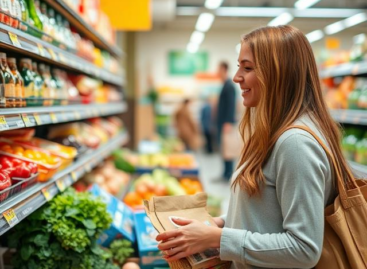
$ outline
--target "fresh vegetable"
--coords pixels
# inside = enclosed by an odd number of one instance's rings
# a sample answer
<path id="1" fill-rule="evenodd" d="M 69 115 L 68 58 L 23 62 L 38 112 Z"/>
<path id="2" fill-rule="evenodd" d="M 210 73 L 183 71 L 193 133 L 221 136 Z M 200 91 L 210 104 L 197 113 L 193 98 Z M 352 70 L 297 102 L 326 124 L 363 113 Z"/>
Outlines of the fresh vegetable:
<path id="1" fill-rule="evenodd" d="M 112 218 L 107 212 L 106 206 L 101 200 L 96 198 L 91 193 L 78 193 L 72 189 L 68 189 L 12 229 L 8 237 L 9 246 L 18 249 L 13 260 L 13 265 L 15 269 L 100 269 L 117 269 L 118 267 L 112 264 L 112 253 L 103 249 L 96 244 L 96 239 L 101 235 L 102 231 L 108 228 L 112 222 Z"/>
<path id="2" fill-rule="evenodd" d="M 22 164 L 14 168 L 14 169 L 10 175 L 12 176 L 10 177 L 23 178 L 29 178 L 31 175 L 31 170 L 27 166 L 26 164 Z"/>
<path id="3" fill-rule="evenodd" d="M 121 266 L 125 262 L 127 258 L 131 257 L 131 256 L 134 252 L 134 250 L 130 241 L 123 239 L 119 239 L 113 241 L 110 246 L 110 251 L 111 251 L 114 262 L 119 264 Z"/>
<path id="4" fill-rule="evenodd" d="M 4 157 L 2 157 L 0 161 L 0 163 L 3 169 L 11 168 L 13 167 L 13 163 L 10 160 L 10 158 Z"/>
<path id="5" fill-rule="evenodd" d="M 5 189 L 11 186 L 11 180 L 8 174 L 6 173 L 0 172 L 0 191 Z"/>

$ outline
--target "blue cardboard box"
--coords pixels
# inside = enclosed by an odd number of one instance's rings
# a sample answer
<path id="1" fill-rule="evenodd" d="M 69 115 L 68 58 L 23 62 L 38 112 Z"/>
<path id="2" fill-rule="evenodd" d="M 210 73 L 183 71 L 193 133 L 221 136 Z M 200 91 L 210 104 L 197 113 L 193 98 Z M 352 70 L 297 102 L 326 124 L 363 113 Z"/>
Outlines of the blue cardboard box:
<path id="1" fill-rule="evenodd" d="M 140 260 L 141 269 L 151 269 L 161 267 L 168 267 L 168 263 L 162 258 L 162 253 L 157 247 L 158 243 L 155 239 L 158 234 L 144 211 L 140 211 L 134 213 L 136 235 L 137 235 L 138 248 Z"/>
<path id="2" fill-rule="evenodd" d="M 91 187 L 90 192 L 94 195 L 101 198 L 107 205 L 107 211 L 112 215 L 113 221 L 109 229 L 105 230 L 97 242 L 103 246 L 108 247 L 115 238 L 122 237 L 132 242 L 135 242 L 134 225 L 134 215 L 131 209 L 121 201 L 107 192 L 102 189 L 96 184 Z"/>

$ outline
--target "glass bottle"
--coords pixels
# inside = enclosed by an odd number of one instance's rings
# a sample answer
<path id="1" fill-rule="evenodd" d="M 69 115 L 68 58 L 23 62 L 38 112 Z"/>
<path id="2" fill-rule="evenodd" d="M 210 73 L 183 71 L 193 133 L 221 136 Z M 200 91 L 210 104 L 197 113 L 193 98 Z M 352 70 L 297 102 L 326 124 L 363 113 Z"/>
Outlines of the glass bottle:
<path id="1" fill-rule="evenodd" d="M 20 60 L 20 73 L 23 79 L 24 85 L 24 97 L 26 100 L 26 105 L 29 106 L 35 106 L 36 104 L 37 93 L 35 91 L 33 74 L 32 73 L 32 63 L 31 59 L 25 58 Z"/>
<path id="2" fill-rule="evenodd" d="M 35 88 L 38 89 L 39 93 L 39 97 L 38 104 L 41 106 L 45 104 L 45 94 L 47 91 L 47 87 L 46 89 L 44 81 L 42 78 L 39 73 L 38 68 L 37 62 L 32 62 L 32 73 L 34 78 Z"/>
<path id="3" fill-rule="evenodd" d="M 70 23 L 65 19 L 64 18 L 63 22 L 65 34 L 66 41 L 68 46 L 71 48 L 76 50 L 77 49 L 75 37 L 74 37 L 70 28 Z"/>
<path id="4" fill-rule="evenodd" d="M 54 104 L 54 103 L 56 88 L 55 82 L 51 79 L 50 68 L 51 67 L 44 65 L 46 64 L 40 64 L 39 67 L 39 71 L 42 78 L 47 88 L 47 92 L 44 94 L 45 100 L 44 106 L 45 105 L 49 106 Z"/>
<path id="5" fill-rule="evenodd" d="M 19 0 L 21 11 L 21 20 L 24 22 L 28 22 L 29 18 L 29 13 L 27 4 L 25 0 Z"/>
<path id="6" fill-rule="evenodd" d="M 15 79 L 15 87 L 16 103 L 16 107 L 21 107 L 25 106 L 24 91 L 24 83 L 22 78 L 17 68 L 16 61 L 16 59 L 14 58 L 8 58 L 8 65 Z"/>
<path id="7" fill-rule="evenodd" d="M 16 107 L 16 103 L 15 84 L 15 79 L 8 66 L 7 61 L 6 54 L 4 53 L 0 53 L 0 67 L 2 71 L 4 78 L 5 83 L 4 87 L 4 94 L 6 101 L 6 107 Z"/>
<path id="8" fill-rule="evenodd" d="M 11 24 L 10 19 L 10 1 L 8 0 L 0 0 L 1 18 L 0 16 L 1 22 L 2 23 L 8 25 L 10 25 Z"/>
<path id="9" fill-rule="evenodd" d="M 43 24 L 43 28 L 45 33 L 51 36 L 52 36 L 53 33 L 50 25 L 49 20 L 47 13 L 47 7 L 46 3 L 43 2 L 40 7 L 40 13 L 41 11 L 40 18 Z"/>
<path id="10" fill-rule="evenodd" d="M 19 0 L 9 0 L 10 7 L 9 5 L 9 8 L 11 17 L 12 15 L 11 22 L 11 26 L 15 28 L 18 28 L 19 24 L 19 22 L 21 19 L 21 8 Z"/>
<path id="11" fill-rule="evenodd" d="M 55 12 L 52 8 L 48 8 L 48 17 L 50 28 L 52 32 L 51 31 L 51 36 L 55 39 L 57 39 L 56 31 L 57 27 L 55 17 Z"/>
<path id="12" fill-rule="evenodd" d="M 34 0 L 27 0 L 27 4 L 29 12 L 29 20 L 31 24 L 37 28 L 42 31 L 43 29 L 43 25 L 38 14 L 36 5 Z M 38 2 L 39 4 L 39 1 Z"/>

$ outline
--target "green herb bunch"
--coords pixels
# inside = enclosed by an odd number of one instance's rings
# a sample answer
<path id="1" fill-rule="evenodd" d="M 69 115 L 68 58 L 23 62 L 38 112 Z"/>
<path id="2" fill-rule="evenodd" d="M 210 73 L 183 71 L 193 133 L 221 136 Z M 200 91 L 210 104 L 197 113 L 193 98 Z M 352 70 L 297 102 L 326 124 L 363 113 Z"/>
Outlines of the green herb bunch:
<path id="1" fill-rule="evenodd" d="M 112 242 L 110 246 L 110 252 L 111 250 L 113 260 L 119 264 L 119 265 L 123 265 L 127 258 L 131 257 L 134 252 L 134 250 L 130 241 L 123 239 L 117 239 Z"/>
<path id="2" fill-rule="evenodd" d="M 99 199 L 97 199 L 88 192 L 82 193 L 78 193 L 73 189 L 69 189 L 49 202 L 15 227 L 10 235 L 8 236 L 9 246 L 18 250 L 13 260 L 14 269 L 114 269 L 119 268 L 112 264 L 112 254 L 108 251 L 103 249 L 95 243 L 97 239 L 103 231 L 110 226 L 112 219 L 106 209 L 106 205 Z"/>

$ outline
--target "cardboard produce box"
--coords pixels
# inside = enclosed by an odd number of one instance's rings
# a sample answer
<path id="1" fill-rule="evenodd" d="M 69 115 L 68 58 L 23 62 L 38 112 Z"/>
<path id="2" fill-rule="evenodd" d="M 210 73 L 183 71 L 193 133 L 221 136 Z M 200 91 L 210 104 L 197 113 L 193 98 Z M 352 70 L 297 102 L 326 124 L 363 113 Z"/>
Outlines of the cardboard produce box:
<path id="1" fill-rule="evenodd" d="M 150 269 L 164 267 L 168 267 L 167 263 L 162 257 L 162 252 L 157 248 L 158 243 L 155 238 L 158 234 L 144 211 L 140 211 L 134 213 L 136 236 L 137 234 L 138 249 L 140 260 L 140 265 L 142 269 Z"/>
<path id="2" fill-rule="evenodd" d="M 103 232 L 103 233 L 97 242 L 103 246 L 108 247 L 115 238 L 122 237 L 132 242 L 135 242 L 134 227 L 134 218 L 132 210 L 126 205 L 115 197 L 110 194 L 102 189 L 96 184 L 91 187 L 90 192 L 94 195 L 101 198 L 107 205 L 107 211 L 112 215 L 113 221 L 109 229 Z"/>
<path id="3" fill-rule="evenodd" d="M 150 219 L 153 225 L 159 233 L 172 230 L 177 229 L 177 225 L 172 222 L 172 217 L 178 217 L 198 220 L 209 226 L 216 225 L 213 219 L 206 210 L 207 195 L 204 193 L 200 193 L 193 195 L 172 196 L 158 197 L 152 197 L 149 201 L 145 200 L 144 204 L 146 212 Z M 231 263 L 219 259 L 219 249 L 209 249 L 201 253 L 196 253 L 178 261 L 169 263 L 170 268 L 177 269 L 197 269 L 220 268 L 229 268 Z"/>

